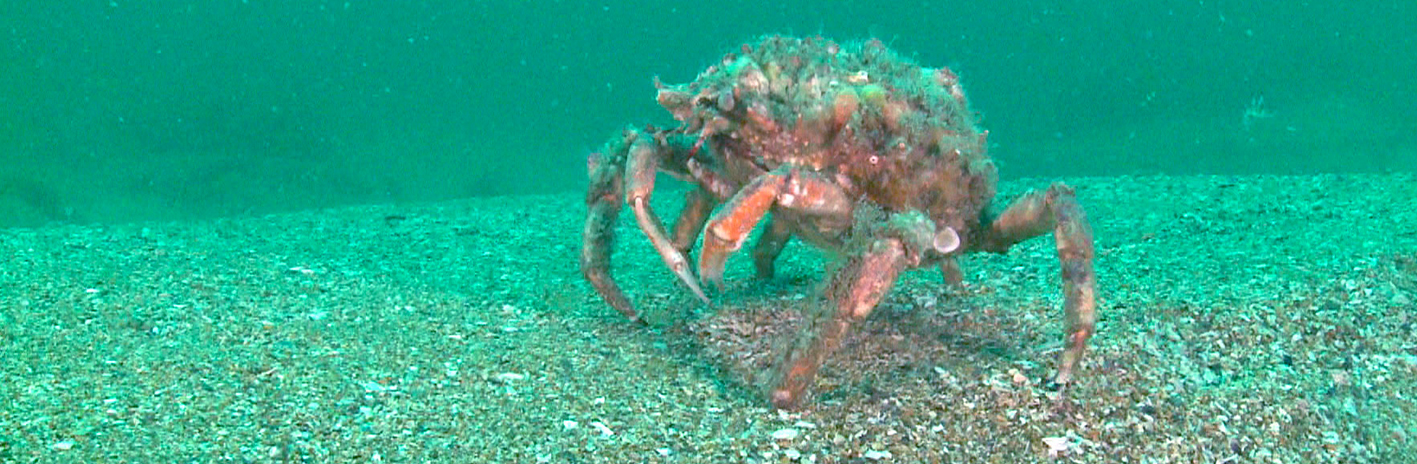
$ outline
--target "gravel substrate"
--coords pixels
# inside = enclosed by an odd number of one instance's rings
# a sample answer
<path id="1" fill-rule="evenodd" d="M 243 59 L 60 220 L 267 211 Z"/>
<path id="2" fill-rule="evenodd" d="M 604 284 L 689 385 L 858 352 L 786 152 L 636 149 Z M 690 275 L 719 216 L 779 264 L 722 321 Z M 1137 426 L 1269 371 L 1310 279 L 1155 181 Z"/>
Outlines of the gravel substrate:
<path id="1" fill-rule="evenodd" d="M 365 207 L 214 221 L 0 230 L 0 462 L 451 462 L 488 463 L 957 462 L 1412 462 L 1417 445 L 1417 208 L 1417 175 L 1389 174 L 1298 177 L 1159 177 L 1070 179 L 1096 228 L 1100 324 L 1077 384 L 1062 394 L 1042 388 L 1061 346 L 1060 280 L 1050 238 L 1030 241 L 1004 256 L 974 255 L 962 261 L 967 285 L 948 289 L 936 271 L 913 271 L 822 371 L 814 397 L 802 411 L 778 412 L 767 407 L 760 383 L 814 295 L 828 258 L 798 243 L 789 247 L 772 281 L 755 280 L 746 252 L 729 260 L 728 288 L 706 309 L 674 281 L 625 214 L 614 272 L 652 326 L 629 325 L 582 281 L 576 265 L 584 208 L 579 194 L 478 199 L 429 205 Z M 682 192 L 663 191 L 656 199 L 662 217 L 673 218 Z M 1048 181 L 1026 179 L 1001 186 L 1009 198 Z"/>

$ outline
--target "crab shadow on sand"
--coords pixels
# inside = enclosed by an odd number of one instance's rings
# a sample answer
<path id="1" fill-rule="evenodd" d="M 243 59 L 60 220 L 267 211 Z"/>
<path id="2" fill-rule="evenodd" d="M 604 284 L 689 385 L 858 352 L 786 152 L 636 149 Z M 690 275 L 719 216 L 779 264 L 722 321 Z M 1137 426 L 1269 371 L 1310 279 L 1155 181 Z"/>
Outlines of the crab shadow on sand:
<path id="1" fill-rule="evenodd" d="M 979 377 L 1003 365 L 1027 366 L 1029 376 L 1044 379 L 1050 371 L 1032 360 L 1042 358 L 1033 347 L 1047 344 L 1047 336 L 1029 324 L 1021 323 L 1019 311 L 1004 310 L 995 298 L 979 298 L 970 290 L 918 284 L 898 287 L 877 309 L 846 338 L 840 350 L 827 361 L 812 401 L 807 406 L 881 400 L 905 389 L 916 389 L 921 384 L 943 385 L 942 379 Z M 719 295 L 714 306 L 684 310 L 666 309 L 697 305 L 691 298 L 667 298 L 684 302 L 656 301 L 652 306 L 662 308 L 646 318 L 654 334 L 649 341 L 665 346 L 665 356 L 694 367 L 704 379 L 713 379 L 718 389 L 726 396 L 752 404 L 767 405 L 767 391 L 788 348 L 802 330 L 808 330 L 803 316 L 822 303 L 820 283 L 807 273 L 729 283 L 727 291 Z"/>

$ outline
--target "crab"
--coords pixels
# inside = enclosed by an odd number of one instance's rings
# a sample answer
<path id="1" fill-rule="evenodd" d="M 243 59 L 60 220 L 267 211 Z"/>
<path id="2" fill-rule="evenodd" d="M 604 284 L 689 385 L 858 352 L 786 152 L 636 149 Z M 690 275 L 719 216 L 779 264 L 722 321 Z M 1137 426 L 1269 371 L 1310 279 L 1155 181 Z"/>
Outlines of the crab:
<path id="1" fill-rule="evenodd" d="M 996 168 L 987 155 L 987 132 L 977 127 L 957 75 L 946 67 L 925 68 L 897 54 L 877 40 L 841 43 L 821 38 L 768 36 L 725 56 L 686 85 L 666 85 L 656 80 L 657 100 L 680 124 L 670 129 L 628 127 L 589 157 L 588 211 L 579 266 L 592 287 L 611 306 L 635 322 L 642 318 L 609 272 L 617 217 L 625 204 L 665 264 L 698 300 L 711 304 L 701 284 L 713 283 L 722 291 L 725 263 L 763 222 L 752 256 L 759 277 L 772 277 L 776 259 L 793 237 L 837 255 L 841 263 L 829 278 L 816 316 L 810 316 L 768 384 L 770 402 L 777 408 L 797 407 L 809 390 L 820 367 L 855 325 L 880 304 L 904 270 L 938 267 L 947 283 L 960 284 L 959 255 L 976 252 L 1004 253 L 1016 243 L 1052 232 L 1061 266 L 1065 320 L 1064 345 L 1052 383 L 1063 387 L 1071 382 L 1096 324 L 1092 232 L 1072 187 L 1059 183 L 1025 194 L 1003 209 L 990 208 L 997 182 Z M 692 185 L 677 220 L 667 229 L 649 202 L 659 171 Z M 696 264 L 690 252 L 702 236 Z"/>

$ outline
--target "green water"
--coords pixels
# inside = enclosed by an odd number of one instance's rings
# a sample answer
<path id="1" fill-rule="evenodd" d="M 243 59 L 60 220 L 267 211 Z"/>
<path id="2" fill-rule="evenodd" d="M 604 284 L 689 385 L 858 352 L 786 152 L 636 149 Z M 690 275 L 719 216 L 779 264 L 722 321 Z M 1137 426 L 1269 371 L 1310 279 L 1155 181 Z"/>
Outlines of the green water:
<path id="1" fill-rule="evenodd" d="M 1410 73 L 1417 68 L 1417 3 L 1392 1 L 1244 2 L 1193 1 L 1119 7 L 1115 2 L 839 2 L 826 9 L 817 2 L 740 2 L 312 1 L 102 2 L 0 0 L 0 226 L 123 221 L 257 213 L 357 203 L 424 201 L 471 196 L 581 190 L 585 153 L 625 123 L 670 123 L 655 102 L 651 78 L 681 83 L 741 43 L 765 33 L 818 34 L 843 40 L 875 36 L 928 66 L 948 65 L 958 72 L 995 145 L 992 150 L 1004 177 L 1108 175 L 1140 173 L 1293 173 L 1408 170 L 1417 168 L 1417 124 L 1410 114 L 1417 90 Z"/>

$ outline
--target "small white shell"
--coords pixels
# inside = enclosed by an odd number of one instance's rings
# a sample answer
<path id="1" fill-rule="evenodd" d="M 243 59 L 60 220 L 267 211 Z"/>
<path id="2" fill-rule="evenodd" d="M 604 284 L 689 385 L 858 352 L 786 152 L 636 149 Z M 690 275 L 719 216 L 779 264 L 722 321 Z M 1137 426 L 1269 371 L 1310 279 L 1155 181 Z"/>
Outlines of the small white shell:
<path id="1" fill-rule="evenodd" d="M 935 236 L 933 242 L 933 246 L 938 252 L 947 254 L 956 250 L 960 245 L 961 240 L 956 231 L 952 227 L 944 226 Z"/>
<path id="2" fill-rule="evenodd" d="M 1048 455 L 1055 458 L 1062 453 L 1067 451 L 1069 447 L 1069 440 L 1065 437 L 1046 437 L 1041 440 L 1048 446 Z"/>
<path id="3" fill-rule="evenodd" d="M 847 77 L 848 82 L 859 85 L 869 83 L 870 81 L 870 77 L 868 72 L 864 70 L 861 70 Z"/>

